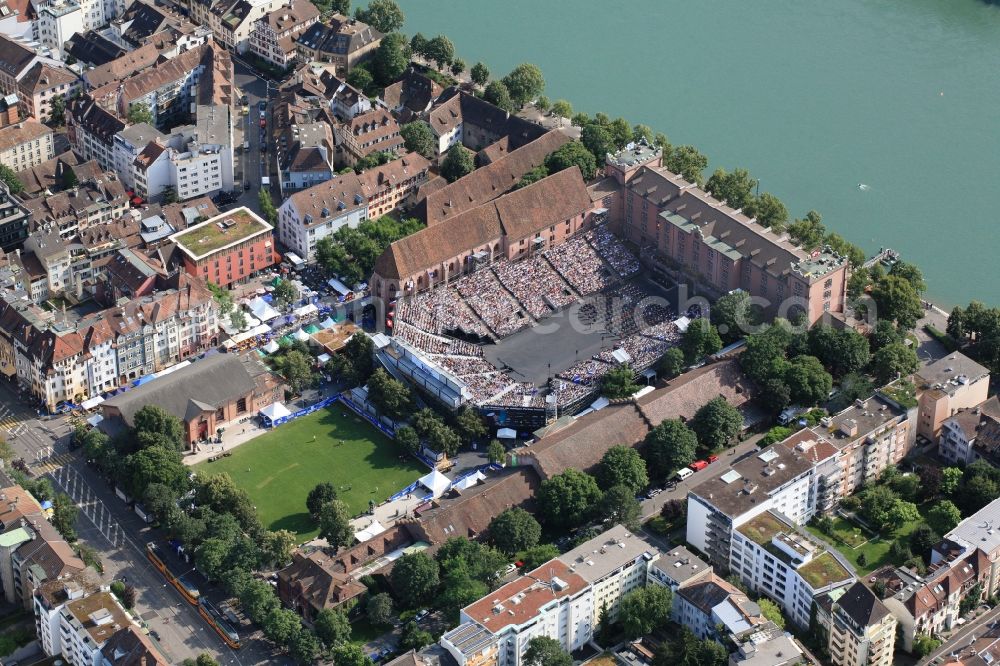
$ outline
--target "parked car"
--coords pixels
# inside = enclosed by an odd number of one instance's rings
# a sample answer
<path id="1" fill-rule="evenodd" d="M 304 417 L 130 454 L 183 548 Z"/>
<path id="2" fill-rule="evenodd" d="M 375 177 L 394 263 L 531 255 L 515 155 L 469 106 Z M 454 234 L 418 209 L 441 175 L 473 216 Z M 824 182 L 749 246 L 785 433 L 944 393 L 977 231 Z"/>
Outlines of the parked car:
<path id="1" fill-rule="evenodd" d="M 694 471 L 699 471 L 704 469 L 708 466 L 708 462 L 704 460 L 697 460 L 689 465 L 689 468 Z"/>
<path id="2" fill-rule="evenodd" d="M 426 609 L 421 609 L 414 617 L 414 621 L 419 621 L 423 619 L 429 615 L 430 610 Z"/>
<path id="3" fill-rule="evenodd" d="M 258 109 L 261 111 L 262 115 L 266 110 L 267 105 L 266 100 L 260 100 L 258 104 Z"/>
<path id="4" fill-rule="evenodd" d="M 712 454 L 707 457 L 707 462 L 710 464 L 715 462 L 719 459 L 719 455 Z"/>
<path id="5" fill-rule="evenodd" d="M 689 468 L 682 468 L 677 471 L 676 476 L 677 480 L 682 481 L 686 479 L 691 476 L 695 472 Z"/>

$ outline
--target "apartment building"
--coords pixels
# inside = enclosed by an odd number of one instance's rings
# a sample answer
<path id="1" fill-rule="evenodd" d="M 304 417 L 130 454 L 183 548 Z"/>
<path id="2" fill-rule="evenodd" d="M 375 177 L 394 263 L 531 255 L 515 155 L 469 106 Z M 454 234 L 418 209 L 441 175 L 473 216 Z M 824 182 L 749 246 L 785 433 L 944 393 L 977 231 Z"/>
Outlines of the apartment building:
<path id="1" fill-rule="evenodd" d="M 76 555 L 71 547 L 41 513 L 25 516 L 20 525 L 21 532 L 14 530 L 14 540 L 20 542 L 10 555 L 10 565 L 14 603 L 20 605 L 26 610 L 31 610 L 35 591 L 47 582 L 63 579 L 83 571 L 87 566 Z"/>
<path id="2" fill-rule="evenodd" d="M 360 177 L 353 173 L 347 173 L 304 190 L 293 192 L 279 208 L 278 229 L 278 239 L 289 249 L 308 261 L 314 260 L 317 242 L 344 227 L 355 228 L 368 217 L 368 204 Z"/>
<path id="3" fill-rule="evenodd" d="M 85 18 L 85 11 L 82 5 L 74 0 L 55 0 L 57 1 L 44 3 L 38 8 L 35 31 L 38 41 L 44 46 L 60 58 L 64 57 L 64 44 L 74 35 L 83 32 L 93 26 L 85 27 L 85 23 L 93 21 Z"/>
<path id="4" fill-rule="evenodd" d="M 83 180 L 74 187 L 46 197 L 41 197 L 25 200 L 24 205 L 32 215 L 31 230 L 56 231 L 65 239 L 70 239 L 79 232 L 96 225 L 110 223 L 124 215 L 130 205 L 124 186 L 115 174 L 109 173 Z"/>
<path id="5" fill-rule="evenodd" d="M 137 178 L 152 179 L 159 169 L 149 153 L 144 154 L 142 159 L 138 158 L 151 142 L 165 147 L 169 138 L 149 123 L 136 123 L 127 126 L 114 135 L 113 151 L 114 159 L 114 172 L 118 174 L 125 187 L 133 191 L 137 190 Z M 161 181 L 153 185 L 160 189 L 169 183 Z M 140 189 L 147 192 L 150 179 Z M 168 176 L 164 168 L 164 176 Z"/>
<path id="6" fill-rule="evenodd" d="M 854 574 L 834 551 L 827 551 L 796 530 L 793 525 L 776 512 L 767 511 L 740 525 L 733 534 L 729 569 L 740 578 L 751 591 L 768 596 L 779 604 L 787 616 L 800 628 L 808 628 L 813 601 L 821 594 L 849 585 L 855 581 Z"/>
<path id="7" fill-rule="evenodd" d="M 699 188 L 662 167 L 660 148 L 641 143 L 606 159 L 605 170 L 618 184 L 617 200 L 610 212 L 613 226 L 620 237 L 636 245 L 649 268 L 666 273 L 676 279 L 691 280 L 720 295 L 739 288 L 758 298 L 766 299 L 768 312 L 792 305 L 806 314 L 811 324 L 829 313 L 842 312 L 846 301 L 848 259 L 827 251 L 807 252 L 758 224 L 750 217 L 721 203 Z"/>
<path id="8" fill-rule="evenodd" d="M 987 597 L 997 594 L 1000 589 L 1000 528 L 1000 498 L 993 501 L 974 514 L 962 520 L 954 529 L 947 533 L 942 541 L 931 552 L 931 563 L 936 564 L 953 560 L 959 557 L 966 556 L 976 550 L 982 550 L 990 564 L 984 591 Z"/>
<path id="9" fill-rule="evenodd" d="M 57 230 L 45 232 L 40 230 L 35 232 L 25 241 L 24 252 L 33 254 L 44 270 L 46 275 L 45 298 L 68 295 L 79 300 L 83 294 L 84 283 L 93 277 L 91 260 L 83 245 L 75 238 L 63 238 Z"/>
<path id="10" fill-rule="evenodd" d="M 16 172 L 36 166 L 54 157 L 53 140 L 53 131 L 48 127 L 34 120 L 28 119 L 0 129 L 0 163 Z"/>
<path id="11" fill-rule="evenodd" d="M 706 578 L 680 588 L 674 600 L 675 607 L 672 611 L 675 620 L 690 630 L 700 639 L 721 642 L 728 638 L 732 639 L 757 627 L 762 627 L 766 622 L 761 613 L 759 606 L 737 588 L 713 572 Z"/>
<path id="12" fill-rule="evenodd" d="M 5 182 L 0 182 L 0 251 L 11 252 L 21 247 L 28 234 L 30 214 L 26 207 L 15 197 L 11 195 L 9 187 Z"/>
<path id="13" fill-rule="evenodd" d="M 706 579 L 712 572 L 711 566 L 692 553 L 685 546 L 675 546 L 665 553 L 661 552 L 659 557 L 651 561 L 647 574 L 648 582 L 662 585 L 669 588 L 676 593 L 679 588 L 696 581 Z"/>
<path id="14" fill-rule="evenodd" d="M 333 63 L 338 77 L 346 77 L 354 67 L 370 58 L 379 46 L 383 37 L 381 33 L 364 23 L 340 14 L 334 14 L 327 23 L 315 23 L 297 37 L 295 43 L 299 59 L 305 62 Z"/>
<path id="15" fill-rule="evenodd" d="M 838 588 L 823 595 L 817 600 L 817 622 L 825 631 L 830 662 L 834 666 L 892 666 L 897 622 L 888 608 L 862 582 L 856 582 L 849 587 Z"/>
<path id="16" fill-rule="evenodd" d="M 949 463 L 963 466 L 978 460 L 985 460 L 995 466 L 1000 465 L 1000 403 L 1000 399 L 995 396 L 970 409 L 961 409 L 943 422 L 938 441 L 938 454 Z"/>
<path id="17" fill-rule="evenodd" d="M 437 99 L 438 104 L 428 113 L 428 123 L 437 140 L 437 154 L 442 157 L 453 145 L 462 145 L 471 150 L 481 152 L 481 161 L 486 163 L 521 147 L 545 134 L 546 130 L 538 124 L 522 119 L 470 94 L 450 88 Z"/>
<path id="18" fill-rule="evenodd" d="M 124 122 L 99 104 L 88 94 L 71 100 L 67 103 L 66 122 L 67 136 L 73 149 L 87 160 L 94 160 L 106 171 L 115 171 L 115 136 L 127 127 Z"/>
<path id="19" fill-rule="evenodd" d="M 0 34 L 0 92 L 4 95 L 19 94 L 18 81 L 37 61 L 47 61 L 49 60 L 37 55 L 35 51 L 8 34 Z"/>
<path id="20" fill-rule="evenodd" d="M 56 66 L 43 62 L 37 62 L 21 78 L 18 82 L 19 93 L 26 107 L 27 114 L 40 121 L 48 121 L 51 117 L 53 100 L 59 96 L 65 104 L 82 86 L 82 82 L 77 75 L 64 67 Z"/>
<path id="21" fill-rule="evenodd" d="M 370 111 L 356 116 L 338 127 L 338 148 L 343 162 L 348 165 L 353 165 L 363 158 L 377 152 L 397 153 L 403 150 L 404 142 L 399 131 L 399 126 L 388 110 L 376 107 Z"/>
<path id="22" fill-rule="evenodd" d="M 466 622 L 443 634 L 439 641 L 439 645 L 445 649 L 455 660 L 458 666 L 497 666 L 499 657 L 497 636 L 477 622 Z M 399 660 L 393 660 L 393 665 Z"/>
<path id="23" fill-rule="evenodd" d="M 460 625 L 477 622 L 497 638 L 498 666 L 520 666 L 531 639 L 541 635 L 556 640 L 565 651 L 572 652 L 588 643 L 593 636 L 595 607 L 592 587 L 580 574 L 573 571 L 562 560 L 556 559 L 547 563 L 462 609 L 460 613 Z"/>
<path id="24" fill-rule="evenodd" d="M 208 24 L 216 38 L 225 47 L 240 54 L 246 53 L 250 49 L 251 35 L 259 20 L 282 6 L 282 0 L 222 0 L 213 4 L 208 12 Z"/>
<path id="25" fill-rule="evenodd" d="M 430 161 L 415 152 L 409 152 L 382 166 L 364 171 L 360 176 L 363 193 L 367 200 L 369 217 L 376 218 L 389 213 L 404 205 L 412 203 L 418 188 L 428 180 Z"/>
<path id="26" fill-rule="evenodd" d="M 959 352 L 955 352 L 946 357 L 920 368 L 913 378 L 918 390 L 918 406 L 917 434 L 932 442 L 937 441 L 944 421 L 961 410 L 974 408 L 984 402 L 988 397 L 989 375 L 988 369 Z"/>
<path id="27" fill-rule="evenodd" d="M 283 4 L 256 21 L 249 38 L 249 48 L 250 52 L 279 68 L 283 69 L 294 63 L 297 54 L 295 42 L 296 38 L 311 26 L 319 21 L 320 12 L 309 0 L 287 0 Z"/>
<path id="28" fill-rule="evenodd" d="M 244 281 L 276 263 L 277 254 L 274 246 L 273 227 L 246 207 L 241 207 L 212 218 L 175 234 L 169 238 L 180 251 L 183 270 L 191 275 L 224 287 Z"/>
<path id="29" fill-rule="evenodd" d="M 332 128 L 327 122 L 320 120 L 316 122 L 297 123 L 291 126 L 288 132 L 283 135 L 281 145 L 278 156 L 279 178 L 282 193 L 308 188 L 331 179 L 334 172 L 334 141 Z M 285 145 L 290 145 L 286 151 Z"/>
<path id="30" fill-rule="evenodd" d="M 36 626 L 47 654 L 51 656 L 61 655 L 70 666 L 92 666 L 101 662 L 101 649 L 118 632 L 129 627 L 133 622 L 115 597 L 109 591 L 99 590 L 87 593 L 80 586 L 63 586 L 63 588 L 37 594 L 35 600 Z"/>

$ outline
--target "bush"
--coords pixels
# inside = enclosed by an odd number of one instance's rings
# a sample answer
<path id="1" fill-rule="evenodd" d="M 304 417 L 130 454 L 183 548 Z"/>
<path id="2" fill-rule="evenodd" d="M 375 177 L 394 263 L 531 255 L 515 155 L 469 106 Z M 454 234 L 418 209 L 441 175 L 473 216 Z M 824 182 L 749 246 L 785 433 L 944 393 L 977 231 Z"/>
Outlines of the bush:
<path id="1" fill-rule="evenodd" d="M 946 333 L 942 332 L 932 325 L 927 324 L 923 327 L 925 332 L 944 346 L 948 352 L 952 352 L 957 351 L 960 347 L 959 343 L 953 338 Z"/>

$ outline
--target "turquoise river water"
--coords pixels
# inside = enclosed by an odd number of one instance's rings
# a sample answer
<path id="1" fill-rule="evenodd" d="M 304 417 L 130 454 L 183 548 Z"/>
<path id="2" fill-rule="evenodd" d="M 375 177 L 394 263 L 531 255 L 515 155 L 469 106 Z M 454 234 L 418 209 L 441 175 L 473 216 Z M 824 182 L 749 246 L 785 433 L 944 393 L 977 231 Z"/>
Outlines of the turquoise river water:
<path id="1" fill-rule="evenodd" d="M 1000 305 L 1000 205 L 1000 7 L 975 0 L 839 0 L 830 3 L 796 0 L 632 0 L 623 3 L 592 0 L 399 0 L 407 16 L 405 33 L 448 34 L 467 63 L 483 60 L 499 76 L 523 60 L 537 63 L 545 73 L 549 99 L 566 98 L 578 110 L 620 116 L 665 132 L 673 144 L 691 143 L 710 156 L 710 169 L 746 167 L 798 217 L 811 207 L 821 212 L 827 225 L 871 252 L 890 245 L 925 270 L 931 298 L 945 306 L 974 298 Z"/>

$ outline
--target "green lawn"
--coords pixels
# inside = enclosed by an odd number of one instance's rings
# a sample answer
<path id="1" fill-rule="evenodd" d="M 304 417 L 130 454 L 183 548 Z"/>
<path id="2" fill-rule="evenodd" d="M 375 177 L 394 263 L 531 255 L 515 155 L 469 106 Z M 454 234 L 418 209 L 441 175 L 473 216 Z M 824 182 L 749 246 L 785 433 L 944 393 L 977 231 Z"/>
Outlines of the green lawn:
<path id="1" fill-rule="evenodd" d="M 897 538 L 909 536 L 924 520 L 919 520 L 904 524 L 886 537 L 872 535 L 851 521 L 838 516 L 834 518 L 834 528 L 832 536 L 824 534 L 810 524 L 806 528 L 814 535 L 835 547 L 856 569 L 858 574 L 862 577 L 887 564 L 901 564 L 901 562 L 892 562 L 889 556 L 889 551 L 892 541 Z M 863 552 L 865 557 L 865 566 L 858 565 L 858 558 Z"/>
<path id="2" fill-rule="evenodd" d="M 237 484 L 249 493 L 265 526 L 272 530 L 287 529 L 306 539 L 315 536 L 318 530 L 306 512 L 305 501 L 310 490 L 320 482 L 332 482 L 338 489 L 339 498 L 346 502 L 355 515 L 367 510 L 369 501 L 381 502 L 428 471 L 408 454 L 400 461 L 403 450 L 368 423 L 339 404 L 331 407 L 287 423 L 236 448 L 231 456 L 196 465 L 196 472 L 208 474 L 227 472 Z"/>

